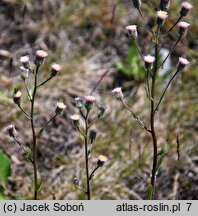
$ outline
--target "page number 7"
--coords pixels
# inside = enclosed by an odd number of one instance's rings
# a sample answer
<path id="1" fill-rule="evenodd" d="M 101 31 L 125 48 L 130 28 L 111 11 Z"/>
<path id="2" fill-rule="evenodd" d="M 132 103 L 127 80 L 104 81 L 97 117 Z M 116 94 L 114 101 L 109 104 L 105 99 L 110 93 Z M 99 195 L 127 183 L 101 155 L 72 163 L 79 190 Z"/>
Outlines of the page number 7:
<path id="1" fill-rule="evenodd" d="M 191 208 L 192 203 L 186 203 L 188 207 L 187 206 L 187 211 L 190 211 L 190 206 Z"/>

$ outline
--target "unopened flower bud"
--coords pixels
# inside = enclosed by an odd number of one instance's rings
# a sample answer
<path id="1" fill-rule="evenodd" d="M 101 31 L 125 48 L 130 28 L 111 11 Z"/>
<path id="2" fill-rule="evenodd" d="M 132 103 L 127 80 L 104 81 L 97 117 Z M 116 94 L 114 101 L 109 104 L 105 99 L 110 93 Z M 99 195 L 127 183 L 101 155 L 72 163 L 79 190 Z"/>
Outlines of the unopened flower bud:
<path id="1" fill-rule="evenodd" d="M 58 102 L 56 108 L 55 112 L 57 115 L 61 115 L 66 107 L 66 105 L 64 103 L 60 102 Z"/>
<path id="2" fill-rule="evenodd" d="M 146 55 L 148 56 L 144 56 L 145 67 L 147 70 L 151 70 L 153 66 L 154 60 L 155 62 L 155 57 L 150 55 Z"/>
<path id="3" fill-rule="evenodd" d="M 84 108 L 83 107 L 83 99 L 80 97 L 76 97 L 75 99 L 76 103 L 76 107 L 80 109 Z"/>
<path id="4" fill-rule="evenodd" d="M 141 0 L 132 0 L 133 4 L 135 8 L 140 9 L 141 5 Z"/>
<path id="5" fill-rule="evenodd" d="M 113 88 L 112 92 L 117 99 L 122 99 L 124 96 L 122 92 L 122 88 L 120 87 L 118 87 L 114 89 Z"/>
<path id="6" fill-rule="evenodd" d="M 126 28 L 130 37 L 134 39 L 136 39 L 138 35 L 137 30 L 137 26 L 135 25 L 129 25 L 131 26 L 126 26 Z"/>
<path id="7" fill-rule="evenodd" d="M 51 76 L 56 76 L 58 72 L 62 69 L 60 65 L 55 63 L 51 64 Z"/>
<path id="8" fill-rule="evenodd" d="M 16 137 L 17 136 L 17 132 L 15 126 L 13 125 L 9 125 L 7 128 L 8 133 L 10 137 Z"/>
<path id="9" fill-rule="evenodd" d="M 25 68 L 29 68 L 30 67 L 30 63 L 29 56 L 21 56 L 20 59 L 20 61 L 24 67 Z"/>
<path id="10" fill-rule="evenodd" d="M 190 26 L 190 24 L 186 22 L 182 21 L 181 22 L 180 21 L 178 25 L 179 27 L 179 31 L 178 31 L 180 35 L 181 36 L 185 36 L 187 33 L 188 29 Z"/>
<path id="11" fill-rule="evenodd" d="M 91 129 L 89 133 L 89 137 L 91 141 L 92 144 L 95 139 L 97 135 L 97 130 L 93 129 Z"/>
<path id="12" fill-rule="evenodd" d="M 159 9 L 163 11 L 168 11 L 168 10 L 170 6 L 170 0 L 159 0 Z"/>
<path id="13" fill-rule="evenodd" d="M 193 6 L 188 2 L 183 2 L 181 7 L 180 14 L 182 16 L 186 16 L 190 10 L 191 10 Z"/>
<path id="14" fill-rule="evenodd" d="M 187 59 L 180 57 L 178 61 L 177 68 L 177 69 L 181 71 L 181 70 L 185 70 L 184 69 L 189 63 L 189 61 Z"/>
<path id="15" fill-rule="evenodd" d="M 104 114 L 106 109 L 107 108 L 103 106 L 99 106 L 99 109 L 97 113 L 98 118 L 102 117 Z"/>
<path id="16" fill-rule="evenodd" d="M 15 88 L 13 95 L 13 100 L 15 104 L 19 105 L 21 101 L 21 98 L 22 94 L 20 90 L 16 89 Z"/>
<path id="17" fill-rule="evenodd" d="M 103 155 L 99 155 L 98 157 L 97 166 L 101 167 L 102 166 L 107 162 L 108 158 L 107 157 Z"/>
<path id="18" fill-rule="evenodd" d="M 70 118 L 72 121 L 74 125 L 74 126 L 78 126 L 79 124 L 80 116 L 76 114 L 72 115 L 71 114 Z"/>
<path id="19" fill-rule="evenodd" d="M 85 104 L 85 108 L 89 111 L 93 108 L 94 104 L 94 103 L 96 100 L 97 99 L 93 96 L 85 96 L 85 101 L 86 99 Z"/>
<path id="20" fill-rule="evenodd" d="M 29 71 L 29 70 L 23 66 L 20 66 L 21 74 L 20 73 L 21 79 L 25 81 L 26 79 L 27 77 L 28 79 Z"/>
<path id="21" fill-rule="evenodd" d="M 165 21 L 168 16 L 168 15 L 166 11 L 160 11 L 162 10 L 158 11 L 157 12 L 157 23 L 159 26 L 163 25 Z"/>
<path id="22" fill-rule="evenodd" d="M 40 67 L 43 63 L 45 59 L 48 55 L 48 53 L 42 50 L 37 50 L 36 52 L 35 61 L 34 62 L 36 66 Z"/>
<path id="23" fill-rule="evenodd" d="M 78 178 L 74 178 L 73 180 L 73 184 L 77 187 L 81 187 L 81 183 L 79 179 Z"/>

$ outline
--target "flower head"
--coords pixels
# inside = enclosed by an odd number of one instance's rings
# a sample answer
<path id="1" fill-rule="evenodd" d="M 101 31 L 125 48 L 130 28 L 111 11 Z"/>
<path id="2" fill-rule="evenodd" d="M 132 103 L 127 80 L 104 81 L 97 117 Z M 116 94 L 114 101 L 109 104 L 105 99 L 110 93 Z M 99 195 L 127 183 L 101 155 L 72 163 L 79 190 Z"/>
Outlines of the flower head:
<path id="1" fill-rule="evenodd" d="M 45 59 L 48 55 L 48 53 L 43 50 L 37 50 L 36 52 L 35 61 L 35 65 L 40 66 L 42 65 Z"/>
<path id="2" fill-rule="evenodd" d="M 151 69 L 152 69 L 153 64 L 155 60 L 155 57 L 150 55 L 146 55 L 148 56 L 144 56 L 145 68 L 150 70 Z"/>
<path id="3" fill-rule="evenodd" d="M 129 25 L 131 26 L 126 26 L 126 28 L 130 37 L 133 37 L 131 38 L 136 39 L 138 35 L 137 30 L 137 26 L 135 25 Z"/>
<path id="4" fill-rule="evenodd" d="M 157 24 L 159 25 L 163 25 L 165 21 L 168 16 L 168 13 L 165 11 L 160 10 L 158 11 L 157 12 Z"/>
<path id="5" fill-rule="evenodd" d="M 187 33 L 188 29 L 190 26 L 190 24 L 186 22 L 182 21 L 181 22 L 180 21 L 178 25 L 179 27 L 179 33 L 181 36 L 185 36 Z"/>
<path id="6" fill-rule="evenodd" d="M 120 87 L 118 87 L 114 89 L 113 88 L 112 92 L 115 96 L 117 99 L 122 99 L 124 96 L 122 92 L 122 88 Z"/>
<path id="7" fill-rule="evenodd" d="M 97 165 L 100 167 L 104 165 L 104 162 L 105 164 L 108 160 L 108 158 L 104 155 L 99 155 L 98 158 Z"/>
<path id="8" fill-rule="evenodd" d="M 89 137 L 91 141 L 91 145 L 95 139 L 97 134 L 97 130 L 93 129 L 91 129 L 89 133 Z"/>
<path id="9" fill-rule="evenodd" d="M 15 104 L 19 105 L 21 101 L 21 98 L 22 94 L 20 90 L 16 89 L 15 88 L 13 95 L 13 100 Z"/>
<path id="10" fill-rule="evenodd" d="M 189 2 L 183 2 L 181 7 L 180 14 L 182 16 L 186 16 L 188 13 L 193 7 Z"/>
<path id="11" fill-rule="evenodd" d="M 15 126 L 13 125 L 9 125 L 7 128 L 8 133 L 10 137 L 16 137 L 17 136 L 17 132 Z"/>
<path id="12" fill-rule="evenodd" d="M 180 57 L 178 61 L 178 62 L 177 66 L 178 70 L 183 70 L 190 62 L 186 59 L 182 57 Z"/>
<path id="13" fill-rule="evenodd" d="M 57 115 L 61 115 L 64 110 L 67 106 L 62 102 L 58 102 L 56 108 L 55 112 Z"/>
<path id="14" fill-rule="evenodd" d="M 30 60 L 28 55 L 24 56 L 22 56 L 20 57 L 20 61 L 22 64 L 24 68 L 29 68 L 30 64 Z"/>
<path id="15" fill-rule="evenodd" d="M 79 121 L 80 117 L 78 114 L 73 114 L 75 115 L 71 115 L 70 118 L 71 119 L 74 121 Z"/>
<path id="16" fill-rule="evenodd" d="M 51 65 L 51 76 L 56 76 L 57 74 L 62 68 L 59 64 L 54 63 L 52 64 Z"/>
<path id="17" fill-rule="evenodd" d="M 102 117 L 104 115 L 106 108 L 105 106 L 99 106 L 99 108 L 97 114 L 98 118 Z"/>

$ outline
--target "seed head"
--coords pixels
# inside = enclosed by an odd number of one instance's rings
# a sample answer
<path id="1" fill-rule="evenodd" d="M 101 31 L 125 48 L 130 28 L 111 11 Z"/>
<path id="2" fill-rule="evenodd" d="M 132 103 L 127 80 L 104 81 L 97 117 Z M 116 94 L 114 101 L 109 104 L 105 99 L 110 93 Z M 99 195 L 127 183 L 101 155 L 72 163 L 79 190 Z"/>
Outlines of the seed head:
<path id="1" fill-rule="evenodd" d="M 186 22 L 182 21 L 181 22 L 180 21 L 178 25 L 179 27 L 179 31 L 178 31 L 181 36 L 185 36 L 187 33 L 188 29 L 190 26 L 190 24 Z"/>
<path id="2" fill-rule="evenodd" d="M 8 133 L 10 137 L 16 137 L 17 136 L 17 132 L 15 126 L 13 125 L 9 125 L 7 128 Z"/>
<path id="3" fill-rule="evenodd" d="M 57 115 L 61 115 L 66 107 L 66 105 L 62 102 L 58 102 L 56 108 L 55 112 Z"/>
<path id="4" fill-rule="evenodd" d="M 137 30 L 137 26 L 135 25 L 129 25 L 131 26 L 126 26 L 126 28 L 130 37 L 133 37 L 131 38 L 136 39 L 138 35 Z"/>
<path id="5" fill-rule="evenodd" d="M 22 56 L 20 57 L 20 61 L 22 64 L 24 68 L 29 68 L 30 64 L 30 61 L 29 56 L 25 55 L 27 56 Z"/>
<path id="6" fill-rule="evenodd" d="M 162 10 L 158 11 L 157 12 L 157 24 L 161 26 L 162 25 L 163 25 L 167 17 L 168 17 L 168 13 L 165 11 L 160 11 Z"/>
<path id="7" fill-rule="evenodd" d="M 117 99 L 122 99 L 124 96 L 122 92 L 122 88 L 120 87 L 118 87 L 114 89 L 113 88 L 112 92 Z"/>
<path id="8" fill-rule="evenodd" d="M 62 68 L 59 64 L 54 63 L 52 64 L 51 65 L 51 76 L 56 76 L 57 74 Z"/>
<path id="9" fill-rule="evenodd" d="M 141 5 L 141 0 L 132 0 L 133 4 L 135 8 L 140 9 Z"/>
<path id="10" fill-rule="evenodd" d="M 13 100 L 15 104 L 19 105 L 21 101 L 21 98 L 22 94 L 20 90 L 16 89 L 15 88 L 13 95 Z"/>
<path id="11" fill-rule="evenodd" d="M 165 11 L 167 11 L 169 9 L 170 5 L 170 0 L 159 0 L 159 6 L 160 10 Z"/>
<path id="12" fill-rule="evenodd" d="M 181 7 L 180 14 L 182 16 L 186 16 L 188 13 L 193 7 L 189 2 L 183 2 Z"/>
<path id="13" fill-rule="evenodd" d="M 185 67 L 190 63 L 187 59 L 180 57 L 178 61 L 178 62 L 177 66 L 178 70 L 184 70 Z"/>
<path id="14" fill-rule="evenodd" d="M 107 157 L 103 155 L 99 155 L 98 158 L 97 165 L 100 167 L 104 165 L 104 162 L 105 164 L 108 160 L 108 158 Z"/>

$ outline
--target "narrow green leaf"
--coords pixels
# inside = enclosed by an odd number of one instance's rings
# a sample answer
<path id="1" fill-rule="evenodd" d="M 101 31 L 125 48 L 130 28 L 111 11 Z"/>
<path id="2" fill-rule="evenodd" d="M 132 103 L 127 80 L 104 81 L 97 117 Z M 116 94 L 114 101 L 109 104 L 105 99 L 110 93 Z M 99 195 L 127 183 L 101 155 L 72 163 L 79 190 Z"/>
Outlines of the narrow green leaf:
<path id="1" fill-rule="evenodd" d="M 8 183 L 8 177 L 10 176 L 11 172 L 11 163 L 9 157 L 1 151 L 0 152 L 0 183 L 5 184 L 3 185 L 7 185 Z"/>
<path id="2" fill-rule="evenodd" d="M 147 197 L 148 200 L 152 200 L 153 191 L 153 187 L 150 183 L 148 186 Z"/>
<path id="3" fill-rule="evenodd" d="M 38 193 L 40 191 L 42 187 L 42 183 L 43 183 L 41 179 L 39 179 L 37 183 L 36 190 Z"/>

